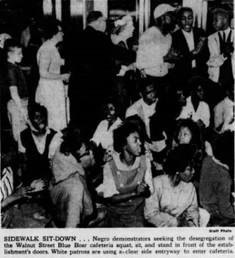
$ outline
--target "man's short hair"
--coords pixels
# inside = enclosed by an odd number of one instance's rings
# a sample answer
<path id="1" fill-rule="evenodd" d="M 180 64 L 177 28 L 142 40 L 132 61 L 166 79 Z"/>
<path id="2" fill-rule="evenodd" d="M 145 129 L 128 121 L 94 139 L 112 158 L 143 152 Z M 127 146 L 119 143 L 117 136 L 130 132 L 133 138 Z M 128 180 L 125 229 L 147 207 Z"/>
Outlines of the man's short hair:
<path id="1" fill-rule="evenodd" d="M 180 8 L 177 14 L 178 18 L 179 19 L 180 19 L 183 13 L 186 12 L 192 12 L 193 15 L 193 11 L 192 8 L 188 7 L 183 7 L 181 8 Z"/>
<path id="2" fill-rule="evenodd" d="M 143 79 L 142 79 L 140 83 L 139 90 L 140 93 L 144 93 L 145 90 L 148 86 L 153 85 L 155 89 L 154 81 L 150 78 L 145 78 Z"/>
<path id="3" fill-rule="evenodd" d="M 48 115 L 48 113 L 46 107 L 43 106 L 37 103 L 34 103 L 30 105 L 28 109 L 28 111 L 29 119 L 32 120 L 34 116 L 35 113 L 38 112 L 44 117 L 47 119 Z"/>
<path id="4" fill-rule="evenodd" d="M 229 19 L 230 18 L 229 13 L 228 11 L 222 8 L 217 8 L 213 9 L 211 13 L 212 13 L 213 17 L 215 15 L 220 15 L 224 17 L 225 18 Z"/>
<path id="5" fill-rule="evenodd" d="M 6 54 L 7 53 L 14 51 L 12 50 L 16 48 L 19 49 L 23 49 L 23 45 L 17 40 L 10 38 L 12 39 L 7 39 L 5 42 L 4 49 Z"/>
<path id="6" fill-rule="evenodd" d="M 92 11 L 88 14 L 87 19 L 87 24 L 88 24 L 97 20 L 101 17 L 103 17 L 103 16 L 102 12 L 98 11 Z"/>

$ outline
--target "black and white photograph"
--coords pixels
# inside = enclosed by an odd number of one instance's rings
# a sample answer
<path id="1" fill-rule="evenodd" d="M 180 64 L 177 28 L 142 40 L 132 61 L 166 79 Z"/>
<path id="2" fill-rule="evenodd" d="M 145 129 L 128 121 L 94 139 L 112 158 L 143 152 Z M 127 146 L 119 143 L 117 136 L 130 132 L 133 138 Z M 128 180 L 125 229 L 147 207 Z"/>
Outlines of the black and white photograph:
<path id="1" fill-rule="evenodd" d="M 208 233 L 230 233 L 222 241 L 235 244 L 233 236 L 235 222 L 234 157 L 235 106 L 234 97 L 234 0 L 0 0 L 0 62 L 1 110 L 1 229 L 4 237 L 4 257 L 19 254 L 31 255 L 35 254 L 72 255 L 76 253 L 32 253 L 32 247 L 28 246 L 29 253 L 10 252 L 8 248 L 18 247 L 11 232 L 33 232 L 34 236 L 63 229 L 63 234 L 79 227 L 81 231 L 72 231 L 74 235 L 84 232 L 123 232 L 135 229 L 137 236 L 148 236 L 147 232 L 168 232 L 187 232 L 191 228 L 190 236 L 200 228 Z M 207 254 L 216 258 L 234 255 L 230 245 L 220 249 L 218 244 L 213 247 L 222 252 Z M 119 257 L 132 257 L 137 254 L 134 246 L 118 246 L 123 250 L 131 250 Z M 54 246 L 45 246 L 45 248 L 59 248 L 54 237 Z M 164 246 L 170 250 L 175 241 L 168 239 L 172 243 Z M 61 250 L 70 250 L 62 242 Z M 181 243 L 179 247 L 192 248 L 185 242 L 185 246 Z M 41 242 L 50 240 L 43 235 Z M 94 236 L 92 241 L 102 241 Z M 116 255 L 110 251 L 106 256 Z M 78 242 L 70 247 L 79 247 Z M 146 252 L 147 257 L 155 254 Z M 110 237 L 109 242 L 116 240 Z"/>

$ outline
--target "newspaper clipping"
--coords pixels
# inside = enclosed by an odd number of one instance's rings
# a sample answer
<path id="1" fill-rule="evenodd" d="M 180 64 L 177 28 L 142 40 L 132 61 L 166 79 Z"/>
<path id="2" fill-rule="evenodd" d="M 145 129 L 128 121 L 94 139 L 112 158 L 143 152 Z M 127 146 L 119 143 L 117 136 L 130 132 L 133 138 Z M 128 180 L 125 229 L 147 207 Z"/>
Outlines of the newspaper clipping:
<path id="1" fill-rule="evenodd" d="M 0 0 L 0 69 L 1 105 L 1 169 L 0 192 L 1 207 L 0 258 L 73 257 L 94 258 L 98 257 L 143 258 L 153 257 L 188 258 L 192 257 L 235 258 L 234 159 L 234 63 L 233 0 L 27 0 Z"/>

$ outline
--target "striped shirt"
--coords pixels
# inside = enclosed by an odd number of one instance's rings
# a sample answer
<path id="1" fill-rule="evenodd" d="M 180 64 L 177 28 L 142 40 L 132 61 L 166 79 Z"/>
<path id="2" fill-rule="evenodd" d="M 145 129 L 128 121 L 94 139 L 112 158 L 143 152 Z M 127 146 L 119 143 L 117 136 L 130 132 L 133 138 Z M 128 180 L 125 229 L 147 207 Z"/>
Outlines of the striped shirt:
<path id="1" fill-rule="evenodd" d="M 0 197 L 1 203 L 4 200 L 13 193 L 14 188 L 13 181 L 13 172 L 11 168 L 9 167 L 5 167 L 7 168 L 3 168 L 2 175 L 2 177 L 0 181 Z"/>

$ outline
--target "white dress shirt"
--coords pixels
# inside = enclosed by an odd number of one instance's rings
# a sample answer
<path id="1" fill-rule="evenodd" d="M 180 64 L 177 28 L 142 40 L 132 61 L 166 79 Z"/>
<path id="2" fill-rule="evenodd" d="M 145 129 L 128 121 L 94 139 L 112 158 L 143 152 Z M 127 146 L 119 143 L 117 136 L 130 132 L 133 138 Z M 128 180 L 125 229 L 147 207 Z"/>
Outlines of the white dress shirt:
<path id="1" fill-rule="evenodd" d="M 182 30 L 183 33 L 187 43 L 190 51 L 193 51 L 195 48 L 195 44 L 192 30 L 189 32 L 185 32 L 187 31 Z M 192 68 L 196 67 L 196 61 L 194 60 L 192 60 Z"/>

